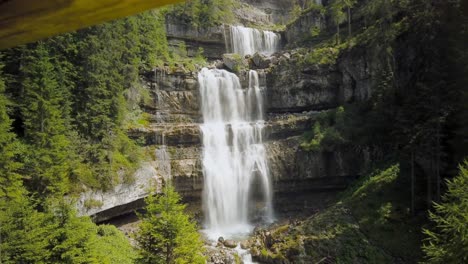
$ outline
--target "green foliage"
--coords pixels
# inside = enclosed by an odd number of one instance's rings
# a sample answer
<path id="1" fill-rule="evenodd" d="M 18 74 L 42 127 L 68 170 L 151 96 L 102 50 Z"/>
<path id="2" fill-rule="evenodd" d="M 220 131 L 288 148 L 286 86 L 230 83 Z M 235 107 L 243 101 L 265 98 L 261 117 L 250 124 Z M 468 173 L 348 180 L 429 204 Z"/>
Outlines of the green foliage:
<path id="1" fill-rule="evenodd" d="M 304 63 L 311 64 L 327 64 L 331 65 L 335 64 L 339 55 L 340 51 L 339 49 L 332 47 L 326 47 L 324 48 L 317 48 L 312 50 L 308 53 L 306 55 L 304 61 Z"/>
<path id="2" fill-rule="evenodd" d="M 202 254 L 202 248 L 203 244 L 197 231 L 195 224 L 184 211 L 185 205 L 180 204 L 180 197 L 174 190 L 172 186 L 167 186 L 161 195 L 157 196 L 150 195 L 145 200 L 147 205 L 145 214 L 139 216 L 142 221 L 139 230 L 136 235 L 136 240 L 139 246 L 139 256 L 138 263 L 205 263 L 205 259 Z"/>
<path id="3" fill-rule="evenodd" d="M 134 263 L 137 257 L 137 253 L 123 233 L 114 226 L 110 225 L 98 225 L 97 228 L 97 232 L 96 241 L 93 245 L 96 247 L 97 255 L 101 258 L 106 260 L 109 264 L 118 263 L 126 264 L 130 264 Z"/>
<path id="4" fill-rule="evenodd" d="M 271 231 L 274 243 L 269 247 L 262 246 L 258 251 L 267 258 L 280 260 L 279 256 L 286 256 L 289 261 L 296 263 L 315 263 L 319 262 L 348 263 L 394 263 L 399 261 L 406 263 L 416 263 L 421 257 L 420 245 L 421 237 L 419 230 L 421 219 L 412 218 L 409 212 L 406 193 L 410 193 L 405 177 L 401 177 L 399 165 L 391 164 L 374 170 L 354 183 L 351 187 L 341 194 L 341 198 L 330 207 L 312 216 L 297 226 L 290 225 L 278 227 Z"/>
<path id="5" fill-rule="evenodd" d="M 339 26 L 342 23 L 346 21 L 346 15 L 343 9 L 344 9 L 345 5 L 345 1 L 343 0 L 333 0 L 329 7 L 329 13 L 334 23 Z"/>
<path id="6" fill-rule="evenodd" d="M 186 0 L 188 1 L 165 8 L 163 12 L 168 16 L 166 17 L 188 24 L 190 24 L 200 29 L 216 26 L 223 24 L 228 24 L 234 21 L 234 18 L 232 10 L 235 4 L 233 0 Z"/>
<path id="7" fill-rule="evenodd" d="M 23 196 L 18 200 L 0 200 L 0 224 L 0 235 L 1 239 L 0 244 L 0 262 L 5 263 L 105 263 L 132 263 L 135 253 L 126 238 L 114 227 L 96 226 L 88 217 L 78 217 L 71 207 L 63 202 L 57 203 L 48 201 L 44 212 L 40 212 L 34 209 L 27 196 Z"/>
<path id="8" fill-rule="evenodd" d="M 409 204 L 410 192 L 410 187 L 408 178 L 403 175 L 399 164 L 392 164 L 375 169 L 365 177 L 359 180 L 345 195 L 344 201 L 351 210 L 353 215 L 358 222 L 362 232 L 372 241 L 385 250 L 410 262 L 421 258 L 421 252 L 420 247 L 422 238 L 420 234 L 419 230 L 424 220 L 423 217 L 415 217 L 410 214 Z M 398 233 L 398 237 L 394 236 Z"/>
<path id="9" fill-rule="evenodd" d="M 94 208 L 98 208 L 102 206 L 103 205 L 101 201 L 93 199 L 87 199 L 89 200 L 85 200 L 84 203 L 85 208 L 89 209 Z"/>
<path id="10" fill-rule="evenodd" d="M 21 68 L 24 78 L 21 83 L 23 89 L 22 104 L 21 108 L 25 131 L 25 140 L 30 144 L 29 158 L 26 164 L 27 172 L 33 180 L 29 185 L 32 190 L 39 193 L 43 196 L 50 194 L 59 194 L 67 191 L 68 183 L 67 173 L 69 169 L 68 152 L 70 142 L 66 136 L 67 131 L 70 130 L 70 103 L 67 99 L 70 95 L 66 87 L 58 84 L 56 73 L 46 45 L 42 41 L 33 49 L 29 49 L 24 52 Z"/>
<path id="11" fill-rule="evenodd" d="M 443 197 L 441 203 L 434 203 L 434 209 L 429 215 L 430 219 L 433 223 L 435 227 L 428 229 L 424 229 L 424 233 L 427 237 L 423 246 L 423 249 L 428 263 L 466 263 L 468 260 L 468 160 L 466 160 L 460 167 L 459 175 L 453 179 L 447 181 L 447 192 Z"/>
<path id="12" fill-rule="evenodd" d="M 302 13 L 302 8 L 296 3 L 291 10 L 289 14 L 290 20 L 289 24 L 290 23 L 291 23 L 298 19 Z"/>
<path id="13" fill-rule="evenodd" d="M 21 195 L 14 200 L 6 199 L 0 199 L 0 237 L 2 238 L 0 241 L 0 258 L 1 262 L 6 264 L 23 263 L 45 263 L 49 258 L 49 253 L 46 249 L 48 244 L 46 239 L 49 229 L 42 228 L 45 221 L 45 215 L 34 210 L 27 199 L 26 195 Z"/>
<path id="14" fill-rule="evenodd" d="M 139 148 L 126 134 L 124 130 L 132 120 L 137 120 L 141 113 L 140 105 L 149 102 L 149 92 L 140 85 L 140 73 L 151 69 L 156 66 L 164 66 L 164 62 L 171 59 L 165 34 L 164 16 L 158 11 L 150 11 L 141 14 L 54 37 L 44 41 L 5 51 L 4 55 L 6 88 L 2 88 L 2 93 L 11 93 L 12 108 L 10 113 L 17 123 L 15 131 L 20 138 L 24 152 L 21 158 L 24 165 L 23 173 L 29 189 L 39 193 L 41 197 L 63 193 L 80 191 L 81 186 L 106 189 L 121 181 L 132 181 L 131 176 L 141 157 Z M 7 131 L 11 121 L 5 120 L 5 130 L 1 134 L 10 137 Z M 12 147 L 8 147 L 9 155 L 13 158 Z"/>
<path id="15" fill-rule="evenodd" d="M 17 161 L 17 155 L 20 153 L 15 134 L 11 132 L 11 125 L 12 121 L 8 115 L 8 111 L 10 104 L 4 93 L 5 91 L 5 85 L 1 71 L 3 66 L 0 61 L 0 201 L 4 199 L 15 199 L 21 196 L 22 179 L 19 170 L 23 165 Z"/>
<path id="16" fill-rule="evenodd" d="M 296 3 L 291 10 L 289 14 L 289 21 L 285 24 L 288 26 L 292 25 L 295 22 L 302 16 L 308 14 L 308 13 L 313 12 L 322 17 L 324 17 L 325 16 L 327 12 L 326 8 L 322 5 L 316 4 L 315 1 L 310 1 L 306 2 L 302 9 L 299 4 Z"/>
<path id="17" fill-rule="evenodd" d="M 304 142 L 300 145 L 304 150 L 317 152 L 320 151 L 325 151 L 330 152 L 336 149 L 337 147 L 346 143 L 346 141 L 343 137 L 345 127 L 344 122 L 344 107 L 338 107 L 337 109 L 332 111 L 322 112 L 318 117 L 315 123 L 314 122 L 313 130 L 304 134 Z"/>

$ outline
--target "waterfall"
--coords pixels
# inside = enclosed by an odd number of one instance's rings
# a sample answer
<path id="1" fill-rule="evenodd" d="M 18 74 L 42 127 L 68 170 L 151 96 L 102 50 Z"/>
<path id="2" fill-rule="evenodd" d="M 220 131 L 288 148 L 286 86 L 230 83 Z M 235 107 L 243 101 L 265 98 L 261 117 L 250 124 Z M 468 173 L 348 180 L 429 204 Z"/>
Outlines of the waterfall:
<path id="1" fill-rule="evenodd" d="M 269 179 L 265 148 L 262 142 L 264 124 L 263 117 L 263 95 L 257 72 L 249 71 L 249 85 L 248 89 L 242 89 L 239 79 L 235 74 L 221 70 L 203 68 L 198 76 L 202 103 L 202 111 L 204 122 L 201 126 L 203 137 L 203 147 L 204 197 L 203 201 L 206 217 L 206 224 L 208 236 L 214 240 L 221 236 L 229 236 L 251 232 L 251 226 L 248 218 L 249 204 L 252 194 L 251 186 L 254 178 L 258 179 L 261 184 L 266 207 L 265 217 L 271 220 L 273 216 L 272 207 L 272 195 L 271 184 Z"/>
<path id="2" fill-rule="evenodd" d="M 231 37 L 231 41 L 232 53 L 236 53 L 244 56 L 248 54 L 253 54 L 257 52 L 265 54 L 270 55 L 279 49 L 280 43 L 280 35 L 276 33 L 269 31 L 262 31 L 257 29 L 240 26 L 230 26 Z"/>
<path id="3" fill-rule="evenodd" d="M 157 161 L 158 170 L 163 179 L 167 182 L 171 180 L 171 163 L 170 156 L 167 150 L 167 147 L 165 143 L 165 137 L 163 133 L 161 136 L 161 142 L 160 140 L 161 145 L 155 150 L 155 154 Z M 157 138 L 155 142 L 158 142 Z"/>

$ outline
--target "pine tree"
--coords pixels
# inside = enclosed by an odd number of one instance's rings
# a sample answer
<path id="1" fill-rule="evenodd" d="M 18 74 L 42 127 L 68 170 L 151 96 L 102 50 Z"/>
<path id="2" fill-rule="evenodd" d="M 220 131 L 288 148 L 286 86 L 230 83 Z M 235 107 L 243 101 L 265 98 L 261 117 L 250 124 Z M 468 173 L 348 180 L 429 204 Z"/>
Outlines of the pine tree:
<path id="1" fill-rule="evenodd" d="M 69 108 L 67 100 L 69 97 L 66 87 L 60 86 L 56 79 L 55 70 L 50 58 L 47 47 L 43 42 L 39 42 L 35 48 L 28 49 L 24 54 L 21 70 L 24 76 L 22 83 L 23 93 L 23 97 L 21 109 L 24 124 L 26 140 L 30 145 L 30 153 L 31 157 L 27 165 L 28 173 L 31 175 L 32 181 L 29 186 L 44 197 L 49 194 L 57 194 L 65 192 L 67 187 L 67 176 L 69 169 L 67 160 L 69 144 L 66 134 L 69 129 L 68 125 L 69 121 Z"/>
<path id="2" fill-rule="evenodd" d="M 46 238 L 50 229 L 44 228 L 45 215 L 34 210 L 26 195 L 22 195 L 13 200 L 0 200 L 0 262 L 3 264 L 30 263 L 47 263 L 49 253 L 46 248 L 47 244 Z"/>
<path id="3" fill-rule="evenodd" d="M 18 153 L 18 143 L 16 140 L 15 134 L 11 132 L 11 126 L 12 120 L 10 119 L 7 111 L 9 102 L 4 94 L 5 90 L 5 84 L 3 80 L 1 72 L 3 65 L 0 64 L 0 199 L 14 199 L 21 195 L 21 190 L 22 182 L 21 175 L 17 172 L 23 165 L 14 158 Z"/>
<path id="4" fill-rule="evenodd" d="M 136 255 L 131 245 L 121 232 L 111 226 L 97 226 L 87 217 L 78 217 L 70 205 L 64 202 L 50 202 L 53 200 L 47 200 L 44 211 L 40 212 L 34 209 L 33 203 L 29 202 L 29 198 L 25 195 L 15 200 L 0 200 L 1 209 L 0 220 L 0 262 L 5 264 L 28 263 L 46 263 L 69 264 L 89 263 L 98 264 L 111 264 L 115 263 L 132 264 Z"/>
<path id="5" fill-rule="evenodd" d="M 146 214 L 139 216 L 142 221 L 140 225 L 140 229 L 136 235 L 136 239 L 140 249 L 139 263 L 155 264 L 160 263 L 172 264 L 173 263 L 205 263 L 205 259 L 202 255 L 201 249 L 203 245 L 201 241 L 195 225 L 190 219 L 188 215 L 184 213 L 185 205 L 180 204 L 180 197 L 174 190 L 172 186 L 167 186 L 162 195 L 156 196 L 150 195 L 145 199 L 146 205 Z"/>
<path id="6" fill-rule="evenodd" d="M 468 160 L 466 160 L 460 167 L 460 174 L 452 180 L 447 181 L 448 192 L 443 197 L 441 203 L 434 203 L 434 211 L 430 213 L 430 218 L 435 225 L 433 229 L 424 229 L 424 233 L 428 236 L 423 246 L 423 250 L 429 263 L 468 263 L 468 226 L 467 222 L 468 216 Z"/>

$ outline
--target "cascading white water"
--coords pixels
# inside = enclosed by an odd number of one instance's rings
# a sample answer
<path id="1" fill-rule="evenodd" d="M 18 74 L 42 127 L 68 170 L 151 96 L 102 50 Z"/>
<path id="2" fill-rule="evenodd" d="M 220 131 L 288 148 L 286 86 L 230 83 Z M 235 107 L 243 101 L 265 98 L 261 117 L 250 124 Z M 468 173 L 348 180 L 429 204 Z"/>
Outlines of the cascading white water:
<path id="1" fill-rule="evenodd" d="M 271 31 L 262 31 L 257 29 L 240 26 L 230 26 L 231 37 L 231 41 L 232 53 L 236 53 L 243 56 L 249 54 L 253 54 L 257 52 L 264 54 L 269 55 L 273 53 L 279 49 L 280 43 L 280 35 Z"/>
<path id="2" fill-rule="evenodd" d="M 235 74 L 222 70 L 210 70 L 204 67 L 198 75 L 202 105 L 202 111 L 204 122 L 201 126 L 203 137 L 203 147 L 204 199 L 207 233 L 210 238 L 216 239 L 220 236 L 227 237 L 250 232 L 251 228 L 248 217 L 248 211 L 252 181 L 256 176 L 261 181 L 266 207 L 265 217 L 273 219 L 271 185 L 268 175 L 268 170 L 265 147 L 262 143 L 262 136 L 264 124 L 263 117 L 263 96 L 257 72 L 249 71 L 249 85 L 248 89 L 242 89 L 239 79 Z"/>
<path id="3" fill-rule="evenodd" d="M 164 134 L 161 134 L 160 143 L 157 136 L 155 141 L 162 144 L 155 150 L 155 155 L 157 160 L 158 170 L 163 179 L 167 182 L 171 180 L 171 162 L 169 152 L 167 151 L 167 147 L 165 143 L 165 138 Z"/>

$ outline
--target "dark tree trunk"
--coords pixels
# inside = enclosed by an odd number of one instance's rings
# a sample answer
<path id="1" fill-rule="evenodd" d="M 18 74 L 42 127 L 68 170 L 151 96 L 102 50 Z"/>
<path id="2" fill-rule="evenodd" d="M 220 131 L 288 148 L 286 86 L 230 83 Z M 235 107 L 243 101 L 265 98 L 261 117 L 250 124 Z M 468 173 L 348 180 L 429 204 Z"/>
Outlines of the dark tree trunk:
<path id="1" fill-rule="evenodd" d="M 415 215 L 415 183 L 414 166 L 414 151 L 412 148 L 411 153 L 411 214 L 414 215 Z"/>
<path id="2" fill-rule="evenodd" d="M 338 22 L 337 24 L 337 43 L 339 46 L 340 42 L 340 26 Z"/>
<path id="3" fill-rule="evenodd" d="M 351 11 L 349 5 L 347 9 L 348 15 L 348 35 L 350 38 L 352 33 L 351 22 Z"/>
<path id="4" fill-rule="evenodd" d="M 427 176 L 427 206 L 429 210 L 432 206 L 432 179 L 434 172 L 434 166 L 433 155 L 431 155 L 430 160 L 430 168 L 429 172 Z"/>

